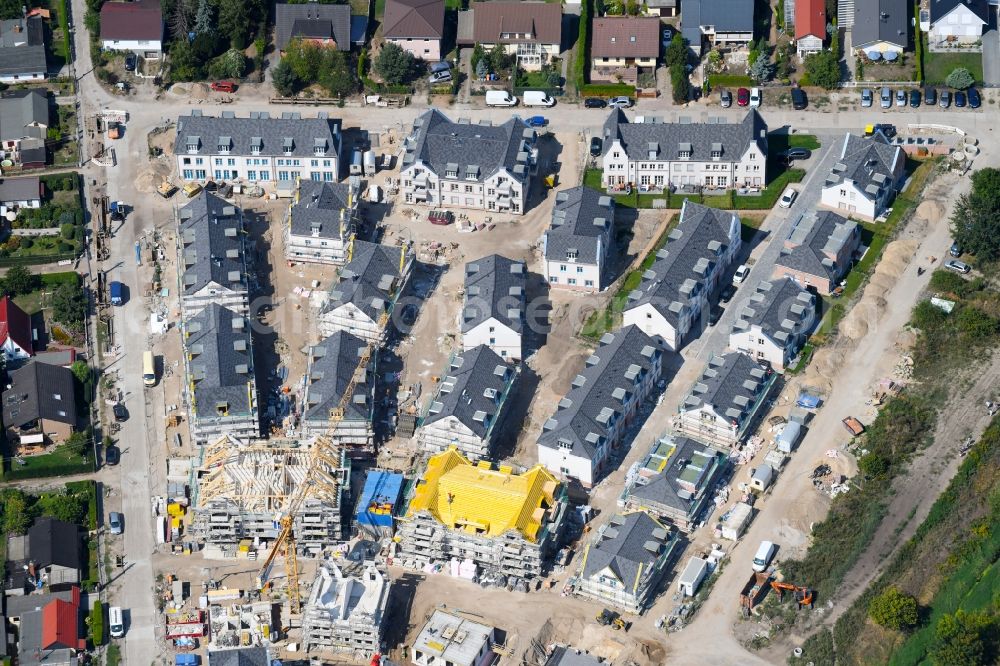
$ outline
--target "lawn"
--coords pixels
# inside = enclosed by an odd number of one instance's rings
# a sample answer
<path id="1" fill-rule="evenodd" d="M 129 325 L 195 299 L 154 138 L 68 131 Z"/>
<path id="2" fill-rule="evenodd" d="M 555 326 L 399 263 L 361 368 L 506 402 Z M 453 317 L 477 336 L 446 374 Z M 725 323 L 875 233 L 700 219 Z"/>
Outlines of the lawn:
<path id="1" fill-rule="evenodd" d="M 977 83 L 981 83 L 983 79 L 982 62 L 982 53 L 933 53 L 928 51 L 925 43 L 924 52 L 924 62 L 923 71 L 926 84 L 943 85 L 947 77 L 955 68 L 962 67 L 968 69 L 975 79 Z"/>
<path id="2" fill-rule="evenodd" d="M 804 148 L 810 150 L 815 150 L 819 149 L 821 145 L 815 135 L 806 134 L 770 133 L 767 138 L 768 152 L 772 155 L 776 155 L 791 148 Z"/>
<path id="3" fill-rule="evenodd" d="M 89 452 L 82 457 L 65 446 L 56 446 L 51 454 L 23 457 L 23 465 L 12 459 L 10 463 L 10 469 L 4 473 L 3 478 L 8 481 L 19 479 L 36 478 L 77 474 L 94 472 L 94 464 Z"/>

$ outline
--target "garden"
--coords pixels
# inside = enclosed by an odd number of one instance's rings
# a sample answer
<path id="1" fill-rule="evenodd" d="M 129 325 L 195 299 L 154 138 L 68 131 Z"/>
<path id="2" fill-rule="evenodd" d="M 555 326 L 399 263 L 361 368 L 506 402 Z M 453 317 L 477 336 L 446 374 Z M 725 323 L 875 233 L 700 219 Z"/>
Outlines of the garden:
<path id="1" fill-rule="evenodd" d="M 3 241 L 0 245 L 0 265 L 38 264 L 74 258 L 82 251 L 85 240 L 85 213 L 81 200 L 79 175 L 75 173 L 41 176 L 44 192 L 41 207 L 36 209 L 27 208 L 21 209 L 5 231 Z"/>

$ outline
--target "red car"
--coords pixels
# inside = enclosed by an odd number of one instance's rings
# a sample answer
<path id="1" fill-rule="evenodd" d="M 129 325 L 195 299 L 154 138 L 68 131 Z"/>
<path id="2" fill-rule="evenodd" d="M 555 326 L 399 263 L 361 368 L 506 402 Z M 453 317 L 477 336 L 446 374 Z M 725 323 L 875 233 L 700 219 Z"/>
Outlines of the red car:
<path id="1" fill-rule="evenodd" d="M 234 93 L 237 87 L 236 84 L 230 81 L 220 81 L 211 83 L 210 88 L 214 91 L 228 93 Z"/>
<path id="2" fill-rule="evenodd" d="M 454 222 L 454 214 L 449 211 L 439 210 L 433 210 L 428 215 L 428 219 L 432 224 L 439 225 L 448 225 Z"/>
<path id="3" fill-rule="evenodd" d="M 750 95 L 750 91 L 745 88 L 739 88 L 737 94 L 737 102 L 739 106 L 744 107 L 749 106 Z"/>

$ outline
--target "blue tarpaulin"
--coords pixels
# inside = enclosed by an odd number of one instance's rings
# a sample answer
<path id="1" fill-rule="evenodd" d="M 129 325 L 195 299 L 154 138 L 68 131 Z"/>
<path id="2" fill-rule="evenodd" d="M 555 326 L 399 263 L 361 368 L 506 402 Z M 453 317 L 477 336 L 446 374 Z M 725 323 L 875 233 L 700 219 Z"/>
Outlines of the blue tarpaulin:
<path id="1" fill-rule="evenodd" d="M 183 653 L 175 655 L 175 662 L 176 666 L 197 666 L 201 660 L 198 654 Z"/>
<path id="2" fill-rule="evenodd" d="M 400 501 L 404 478 L 402 474 L 379 470 L 372 470 L 368 472 L 357 508 L 355 518 L 360 529 L 372 529 L 381 533 L 392 533 L 393 517 Z"/>
<path id="3" fill-rule="evenodd" d="M 815 409 L 819 405 L 821 401 L 819 397 L 802 391 L 798 396 L 796 404 L 801 407 L 809 409 Z"/>

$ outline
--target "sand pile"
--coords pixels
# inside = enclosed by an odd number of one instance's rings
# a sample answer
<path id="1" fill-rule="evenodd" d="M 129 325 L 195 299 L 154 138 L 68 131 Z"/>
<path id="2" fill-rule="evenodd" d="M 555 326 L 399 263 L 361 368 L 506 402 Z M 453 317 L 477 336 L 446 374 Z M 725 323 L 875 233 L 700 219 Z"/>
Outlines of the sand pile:
<path id="1" fill-rule="evenodd" d="M 927 199 L 920 204 L 916 210 L 916 215 L 921 218 L 933 223 L 939 221 L 943 215 L 944 211 L 942 206 L 937 200 Z"/>
<path id="2" fill-rule="evenodd" d="M 134 182 L 134 185 L 137 191 L 145 193 L 149 193 L 154 191 L 162 180 L 162 178 L 158 176 L 151 171 L 147 170 L 141 172 Z"/>
<path id="3" fill-rule="evenodd" d="M 896 240 L 887 245 L 882 258 L 864 291 L 861 299 L 844 318 L 840 325 L 840 332 L 850 340 L 857 341 L 864 337 L 880 318 L 886 306 L 885 294 L 896 284 L 906 268 L 919 244 L 917 240 Z"/>

